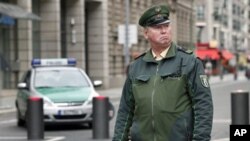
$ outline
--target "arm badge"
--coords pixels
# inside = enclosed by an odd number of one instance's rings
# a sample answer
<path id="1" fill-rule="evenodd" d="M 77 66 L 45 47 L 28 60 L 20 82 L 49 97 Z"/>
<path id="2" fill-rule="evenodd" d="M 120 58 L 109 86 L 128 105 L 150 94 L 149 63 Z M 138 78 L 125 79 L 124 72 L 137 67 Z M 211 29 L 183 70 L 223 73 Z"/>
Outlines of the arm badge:
<path id="1" fill-rule="evenodd" d="M 207 75 L 200 75 L 201 84 L 205 87 L 208 88 L 209 87 L 209 83 Z"/>

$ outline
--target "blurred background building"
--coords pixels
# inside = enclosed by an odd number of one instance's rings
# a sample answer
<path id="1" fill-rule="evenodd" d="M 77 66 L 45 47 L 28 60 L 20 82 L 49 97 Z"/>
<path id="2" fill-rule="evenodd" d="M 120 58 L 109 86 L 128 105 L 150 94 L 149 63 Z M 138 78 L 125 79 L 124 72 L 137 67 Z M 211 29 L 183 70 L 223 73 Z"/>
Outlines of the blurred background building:
<path id="1" fill-rule="evenodd" d="M 142 32 L 142 28 L 138 26 L 138 20 L 143 11 L 155 4 L 161 3 L 169 5 L 171 10 L 170 18 L 173 29 L 173 39 L 178 44 L 188 49 L 195 50 L 200 45 L 206 46 L 206 49 L 215 48 L 219 50 L 226 49 L 234 56 L 240 52 L 249 50 L 248 45 L 250 28 L 249 17 L 249 0 L 243 0 L 239 1 L 233 0 L 132 0 L 0 0 L 0 32 L 1 78 L 2 88 L 7 89 L 16 88 L 17 83 L 24 72 L 31 67 L 30 63 L 33 58 L 67 58 L 71 57 L 76 58 L 78 62 L 77 66 L 83 68 L 92 79 L 101 79 L 104 83 L 103 88 L 117 87 L 122 85 L 126 76 L 126 65 L 125 60 L 128 55 L 130 60 L 142 53 L 149 48 L 149 44 L 144 38 Z M 129 45 L 129 52 L 125 55 L 124 50 L 125 45 L 119 41 L 122 31 L 119 27 L 124 26 L 126 22 L 126 16 L 128 16 L 129 24 L 135 32 L 133 36 L 135 40 Z M 129 1 L 129 5 L 126 5 L 126 1 Z M 125 11 L 129 6 L 129 12 Z M 194 52 L 199 56 L 198 52 Z"/>
<path id="2" fill-rule="evenodd" d="M 223 73 L 223 71 L 230 72 L 235 72 L 246 65 L 246 53 L 249 49 L 250 18 L 249 12 L 250 2 L 249 0 L 243 0 L 239 1 L 233 0 L 205 0 L 201 1 L 196 1 L 196 33 L 197 37 L 196 46 L 196 55 L 203 59 L 206 63 L 207 59 L 212 60 L 213 66 L 214 74 Z"/>

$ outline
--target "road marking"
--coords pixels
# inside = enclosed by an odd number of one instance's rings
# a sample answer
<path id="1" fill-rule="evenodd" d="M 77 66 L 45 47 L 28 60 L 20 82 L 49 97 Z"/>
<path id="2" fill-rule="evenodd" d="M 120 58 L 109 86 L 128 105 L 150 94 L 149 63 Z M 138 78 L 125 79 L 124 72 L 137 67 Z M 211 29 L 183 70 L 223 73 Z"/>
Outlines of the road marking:
<path id="1" fill-rule="evenodd" d="M 1 126 L 3 124 L 7 124 L 16 122 L 16 119 L 12 119 L 8 120 L 0 121 Z"/>
<path id="2" fill-rule="evenodd" d="M 231 123 L 231 120 L 229 119 L 215 119 L 214 118 L 213 123 Z"/>
<path id="3" fill-rule="evenodd" d="M 8 109 L 1 109 L 0 107 L 0 114 L 9 113 L 17 111 L 14 109 L 16 108 Z"/>
<path id="4" fill-rule="evenodd" d="M 59 137 L 53 137 L 52 139 L 46 140 L 49 141 L 57 141 L 64 140 L 66 138 L 63 136 Z"/>
<path id="5" fill-rule="evenodd" d="M 0 140 L 5 140 L 3 141 L 8 140 L 14 140 L 12 139 L 16 140 L 20 140 L 27 139 L 27 137 L 0 137 Z"/>
<path id="6" fill-rule="evenodd" d="M 229 141 L 229 138 L 222 138 L 220 139 L 216 139 L 211 141 Z"/>
<path id="7" fill-rule="evenodd" d="M 27 137 L 19 136 L 20 137 L 17 136 L 15 137 L 0 137 L 0 141 L 3 140 L 3 141 L 10 140 L 22 140 L 27 139 Z M 65 137 L 64 136 L 54 137 L 53 137 L 49 136 L 51 137 L 47 137 L 46 136 L 45 141 L 60 141 L 65 139 Z"/>

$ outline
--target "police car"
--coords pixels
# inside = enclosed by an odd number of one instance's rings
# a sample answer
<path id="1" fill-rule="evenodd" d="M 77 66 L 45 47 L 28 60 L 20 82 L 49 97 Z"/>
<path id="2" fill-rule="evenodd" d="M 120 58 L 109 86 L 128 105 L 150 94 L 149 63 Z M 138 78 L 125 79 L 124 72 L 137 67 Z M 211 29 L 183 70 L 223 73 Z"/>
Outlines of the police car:
<path id="1" fill-rule="evenodd" d="M 96 81 L 92 84 L 89 78 L 83 70 L 79 68 L 75 67 L 76 63 L 76 60 L 72 58 L 73 59 L 34 59 L 31 64 L 33 68 L 26 72 L 18 85 L 18 91 L 16 101 L 17 121 L 17 125 L 21 126 L 25 125 L 27 112 L 27 99 L 31 96 L 38 96 L 43 98 L 44 106 L 43 104 L 44 112 L 44 120 L 45 124 L 48 123 L 87 123 L 91 128 L 92 122 L 92 98 L 99 95 L 95 90 L 93 85 L 98 86 L 103 83 L 100 81 Z"/>

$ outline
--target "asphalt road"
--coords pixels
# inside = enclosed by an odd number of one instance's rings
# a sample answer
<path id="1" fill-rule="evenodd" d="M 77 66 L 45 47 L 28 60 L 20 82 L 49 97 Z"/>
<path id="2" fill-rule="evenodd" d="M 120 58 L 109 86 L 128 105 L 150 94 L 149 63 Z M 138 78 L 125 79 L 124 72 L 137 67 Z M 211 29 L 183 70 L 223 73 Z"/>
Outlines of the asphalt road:
<path id="1" fill-rule="evenodd" d="M 44 141 L 90 141 L 94 140 L 93 137 L 93 133 L 92 129 L 89 129 L 87 125 L 58 125 L 56 126 L 46 126 L 45 128 L 44 137 L 45 135 Z M 27 139 L 27 132 L 25 127 L 20 127 L 16 126 L 16 121 L 15 116 L 16 116 L 15 112 L 8 112 L 10 113 L 1 114 L 0 117 L 0 141 L 26 141 Z M 109 130 L 110 134 L 110 138 L 111 138 L 114 130 L 114 126 L 115 118 L 110 121 L 109 127 L 110 126 Z M 111 139 L 100 139 L 102 140 L 97 140 L 100 141 L 107 141 Z M 116 107 L 119 105 L 115 105 Z"/>
<path id="2" fill-rule="evenodd" d="M 250 91 L 250 86 L 249 88 L 250 81 L 246 80 L 243 76 L 236 81 L 233 80 L 233 76 L 229 76 L 231 77 L 226 77 L 222 80 L 217 80 L 215 79 L 211 80 L 211 88 L 213 96 L 214 106 L 214 120 L 212 134 L 212 141 L 229 141 L 229 126 L 231 122 L 231 109 L 230 100 L 231 92 L 240 89 Z M 86 126 L 82 125 L 83 126 L 54 126 L 46 127 L 44 132 L 45 137 L 44 141 L 92 141 L 92 130 Z M 27 140 L 27 135 L 26 128 L 22 127 L 17 127 L 16 125 L 15 112 L 8 112 L 0 115 L 0 141 L 23 141 Z M 121 87 L 116 89 L 114 89 L 107 91 L 100 91 L 100 94 L 109 96 L 111 101 L 115 106 L 116 111 L 119 104 L 119 99 L 121 91 Z M 113 135 L 115 118 L 110 121 L 109 127 L 110 139 L 100 139 L 97 141 L 106 141 L 111 140 Z"/>
<path id="3" fill-rule="evenodd" d="M 249 92 L 250 90 L 250 81 L 246 80 L 241 80 L 243 81 L 230 81 L 226 83 L 218 83 L 214 85 L 211 86 L 212 94 L 213 92 L 214 112 L 214 116 L 212 134 L 212 139 L 215 141 L 229 141 L 229 127 L 231 123 L 231 93 L 236 90 L 245 90 Z"/>

